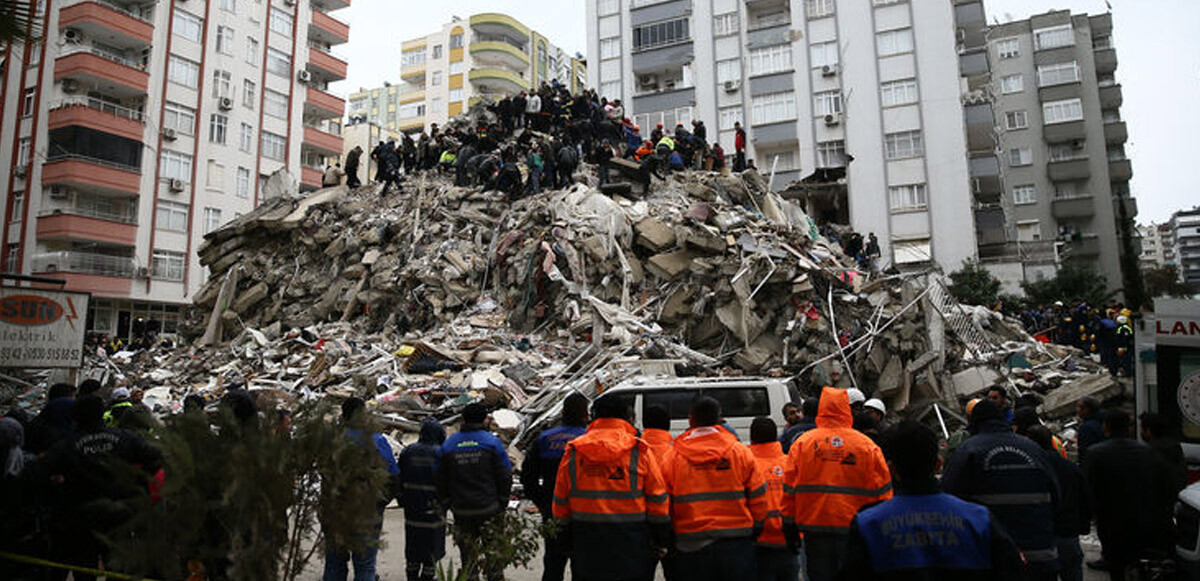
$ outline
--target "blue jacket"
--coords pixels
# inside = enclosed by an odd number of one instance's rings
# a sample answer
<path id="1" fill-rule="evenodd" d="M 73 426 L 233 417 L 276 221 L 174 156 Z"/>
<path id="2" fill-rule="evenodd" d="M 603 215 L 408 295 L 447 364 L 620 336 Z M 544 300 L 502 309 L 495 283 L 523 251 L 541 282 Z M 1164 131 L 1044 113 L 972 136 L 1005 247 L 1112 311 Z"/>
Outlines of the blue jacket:
<path id="1" fill-rule="evenodd" d="M 442 454 L 442 445 L 446 439 L 445 429 L 436 419 L 428 418 L 421 425 L 418 442 L 404 448 L 399 457 L 399 469 L 402 493 L 400 504 L 404 508 L 406 523 L 419 522 L 435 524 L 442 522 L 441 512 L 437 505 L 436 477 L 438 464 Z"/>
<path id="2" fill-rule="evenodd" d="M 803 434 L 808 431 L 816 428 L 816 424 L 813 419 L 803 418 L 800 422 L 785 429 L 780 437 L 780 441 L 785 454 L 789 453 L 791 445 Z"/>
<path id="3" fill-rule="evenodd" d="M 501 512 L 507 505 L 512 485 L 511 464 L 503 443 L 494 435 L 484 430 L 481 425 L 464 424 L 461 431 L 451 436 L 442 446 L 442 456 L 438 466 L 437 479 L 438 494 L 443 506 L 452 509 L 458 518 L 486 518 Z"/>
<path id="4" fill-rule="evenodd" d="M 546 516 L 550 516 L 552 508 L 552 498 L 558 470 L 568 442 L 586 433 L 586 426 L 571 426 L 563 425 L 543 431 L 528 450 L 522 466 L 521 481 L 526 495 L 539 509 Z"/>
<path id="5" fill-rule="evenodd" d="M 641 147 L 642 143 L 639 133 L 630 127 L 626 127 L 624 131 L 624 136 L 627 146 L 631 150 L 635 150 Z"/>
<path id="6" fill-rule="evenodd" d="M 390 476 L 394 476 L 399 474 L 399 470 L 392 450 L 386 438 L 380 434 L 371 434 L 372 442 L 375 448 L 380 455 L 384 463 L 385 468 Z M 356 442 L 366 445 L 363 441 L 364 433 L 361 429 L 346 429 L 347 436 Z"/>

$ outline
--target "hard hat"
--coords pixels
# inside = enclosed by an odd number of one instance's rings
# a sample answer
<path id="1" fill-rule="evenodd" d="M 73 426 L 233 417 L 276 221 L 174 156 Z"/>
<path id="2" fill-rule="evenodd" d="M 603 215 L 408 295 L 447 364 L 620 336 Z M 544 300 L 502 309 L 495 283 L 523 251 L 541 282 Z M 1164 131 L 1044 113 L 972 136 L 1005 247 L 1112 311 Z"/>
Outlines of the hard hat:
<path id="1" fill-rule="evenodd" d="M 886 407 L 884 403 L 880 399 L 876 398 L 871 398 L 864 403 L 864 408 L 869 408 L 874 409 L 878 411 L 882 414 L 886 414 Z"/>
<path id="2" fill-rule="evenodd" d="M 111 394 L 111 399 L 116 400 L 123 399 L 127 399 L 130 397 L 131 393 L 129 389 L 124 387 L 120 387 L 113 390 Z"/>
<path id="3" fill-rule="evenodd" d="M 856 388 L 849 388 L 847 392 L 849 399 L 849 403 L 852 405 L 863 402 L 866 400 L 865 396 L 862 391 Z"/>
<path id="4" fill-rule="evenodd" d="M 1062 301 L 1056 301 L 1054 304 L 1055 306 L 1060 307 L 1064 306 Z"/>
<path id="5" fill-rule="evenodd" d="M 1122 325 L 1128 323 L 1128 317 L 1124 315 L 1121 315 L 1117 317 L 1117 323 Z"/>
<path id="6" fill-rule="evenodd" d="M 1132 315 L 1132 311 L 1127 308 L 1120 310 L 1120 314 L 1127 317 Z"/>
<path id="7" fill-rule="evenodd" d="M 966 404 L 966 410 L 968 417 L 972 414 L 974 408 L 981 400 L 981 398 L 975 398 L 971 400 Z"/>

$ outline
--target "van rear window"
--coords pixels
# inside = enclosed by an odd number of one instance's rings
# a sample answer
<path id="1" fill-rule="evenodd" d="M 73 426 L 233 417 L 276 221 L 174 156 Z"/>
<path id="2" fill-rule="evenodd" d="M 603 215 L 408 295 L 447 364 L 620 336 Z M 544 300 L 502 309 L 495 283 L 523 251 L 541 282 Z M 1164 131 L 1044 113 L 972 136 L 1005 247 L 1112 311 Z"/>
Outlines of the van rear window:
<path id="1" fill-rule="evenodd" d="M 721 405 L 724 417 L 748 417 L 769 416 L 771 412 L 768 392 L 766 388 L 722 388 L 701 390 L 689 389 L 667 390 L 652 390 L 643 392 L 643 404 L 642 417 L 645 417 L 645 410 L 654 405 L 660 405 L 666 408 L 672 420 L 687 419 L 692 399 L 701 395 L 713 396 Z"/>

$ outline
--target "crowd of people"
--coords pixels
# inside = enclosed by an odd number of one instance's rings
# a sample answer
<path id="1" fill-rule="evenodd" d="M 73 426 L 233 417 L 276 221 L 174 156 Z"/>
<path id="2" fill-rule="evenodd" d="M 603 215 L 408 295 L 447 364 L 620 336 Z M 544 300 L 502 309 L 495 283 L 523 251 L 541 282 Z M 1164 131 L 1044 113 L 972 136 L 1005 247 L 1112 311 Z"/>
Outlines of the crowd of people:
<path id="1" fill-rule="evenodd" d="M 1122 303 L 1113 300 L 1105 307 L 1097 307 L 1081 301 L 1067 308 L 1061 300 L 1049 306 L 1043 305 L 1031 306 L 1019 314 L 1027 330 L 1041 340 L 1074 347 L 1099 356 L 1101 362 L 1113 376 L 1134 377 L 1134 343 L 1133 312 Z"/>

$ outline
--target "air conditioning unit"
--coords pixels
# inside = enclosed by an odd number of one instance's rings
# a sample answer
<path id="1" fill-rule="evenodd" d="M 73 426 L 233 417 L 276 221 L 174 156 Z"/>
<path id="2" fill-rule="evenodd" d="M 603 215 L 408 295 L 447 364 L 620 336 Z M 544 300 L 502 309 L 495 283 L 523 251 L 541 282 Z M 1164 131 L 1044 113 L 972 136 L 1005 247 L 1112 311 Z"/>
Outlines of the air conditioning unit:
<path id="1" fill-rule="evenodd" d="M 834 113 L 825 115 L 824 120 L 826 126 L 831 127 L 838 126 L 842 121 L 842 113 Z"/>
<path id="2" fill-rule="evenodd" d="M 185 182 L 181 179 L 173 178 L 169 180 L 168 185 L 169 191 L 174 192 L 182 192 L 185 188 Z"/>
<path id="3" fill-rule="evenodd" d="M 14 173 L 16 177 L 23 178 L 26 176 L 27 170 L 27 166 L 23 165 L 19 165 L 14 169 Z"/>
<path id="4" fill-rule="evenodd" d="M 78 88 L 77 81 L 73 79 L 68 78 L 61 81 L 61 88 L 63 92 L 68 94 L 76 92 Z"/>
<path id="5" fill-rule="evenodd" d="M 232 110 L 233 106 L 233 102 L 232 98 L 228 97 L 221 97 L 219 100 L 219 109 L 227 111 Z"/>
<path id="6" fill-rule="evenodd" d="M 49 193 L 49 198 L 52 200 L 66 200 L 69 196 L 69 192 L 64 188 L 57 186 L 51 186 Z"/>
<path id="7" fill-rule="evenodd" d="M 732 93 L 738 91 L 740 87 L 740 81 L 729 80 L 731 81 L 725 81 L 724 86 L 724 90 L 728 93 Z"/>
<path id="8" fill-rule="evenodd" d="M 839 72 L 839 66 L 836 64 L 829 65 L 824 65 L 822 68 L 822 75 L 825 77 L 831 77 L 836 76 Z"/>
<path id="9" fill-rule="evenodd" d="M 77 44 L 83 40 L 83 35 L 76 29 L 72 28 L 68 28 L 63 31 L 63 39 L 66 43 Z"/>
<path id="10" fill-rule="evenodd" d="M 139 267 L 136 272 L 136 277 L 140 279 L 144 279 L 149 278 L 149 269 L 145 267 Z"/>
<path id="11" fill-rule="evenodd" d="M 169 141 L 173 141 L 177 139 L 177 134 L 175 128 L 164 128 L 162 131 L 162 135 L 164 139 Z"/>
<path id="12" fill-rule="evenodd" d="M 301 83 L 307 83 L 311 82 L 312 78 L 311 72 L 307 70 L 300 70 L 298 73 L 298 81 Z"/>
<path id="13" fill-rule="evenodd" d="M 657 86 L 658 79 L 656 75 L 649 74 L 643 75 L 638 78 L 639 85 L 644 88 Z"/>

